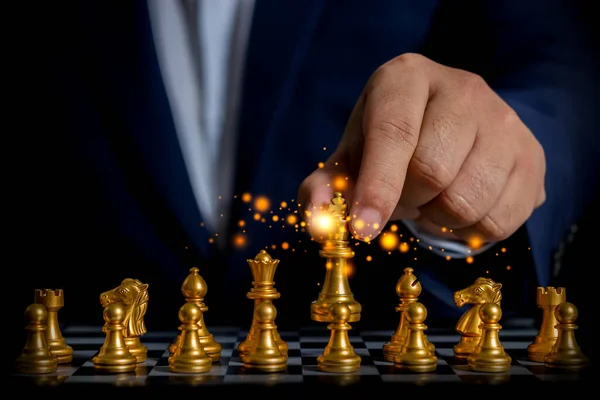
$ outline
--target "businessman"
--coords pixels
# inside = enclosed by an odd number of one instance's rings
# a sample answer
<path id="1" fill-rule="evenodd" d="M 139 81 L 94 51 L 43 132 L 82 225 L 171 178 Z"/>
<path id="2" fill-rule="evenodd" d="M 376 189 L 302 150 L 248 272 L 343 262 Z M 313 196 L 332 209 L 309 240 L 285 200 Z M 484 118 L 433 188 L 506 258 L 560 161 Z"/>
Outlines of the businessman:
<path id="1" fill-rule="evenodd" d="M 270 0 L 188 1 L 150 0 L 130 2 L 77 2 L 52 6 L 27 23 L 35 37 L 37 86 L 45 117 L 23 122 L 49 133 L 40 139 L 39 161 L 46 161 L 40 185 L 48 184 L 40 213 L 56 215 L 56 224 L 36 229 L 47 230 L 41 246 L 65 268 L 35 271 L 36 279 L 67 287 L 86 303 L 127 275 L 151 281 L 155 317 L 173 319 L 181 299 L 178 288 L 190 267 L 198 266 L 209 284 L 211 319 L 239 324 L 229 307 L 243 303 L 252 278 L 245 260 L 272 243 L 298 241 L 297 232 L 259 224 L 248 230 L 246 246 L 237 248 L 232 241 L 241 221 L 252 221 L 255 210 L 239 201 L 241 194 L 263 195 L 274 204 L 293 201 L 300 204 L 300 214 L 330 201 L 335 177 L 348 177 L 344 192 L 348 202 L 353 234 L 358 241 L 372 242 L 389 223 L 398 223 L 441 260 L 450 252 L 456 260 L 482 253 L 524 228 L 533 256 L 528 270 L 514 271 L 512 281 L 527 281 L 528 288 L 549 285 L 553 277 L 553 255 L 590 201 L 598 181 L 598 135 L 592 129 L 595 55 L 575 3 L 564 1 L 320 1 L 286 2 Z M 294 322 L 309 315 L 301 307 L 316 296 L 323 269 L 316 247 L 307 252 L 282 252 L 277 284 L 282 294 L 280 320 Z M 431 314 L 458 316 L 449 294 L 471 279 L 458 263 L 449 270 L 429 260 L 418 267 Z M 358 261 L 353 287 L 364 298 L 372 294 L 371 309 L 393 307 L 393 286 L 406 259 L 400 255 L 370 271 Z M 83 266 L 95 272 L 87 280 L 66 270 Z M 385 304 L 375 293 L 387 291 Z M 50 235 L 59 226 L 66 234 Z"/>

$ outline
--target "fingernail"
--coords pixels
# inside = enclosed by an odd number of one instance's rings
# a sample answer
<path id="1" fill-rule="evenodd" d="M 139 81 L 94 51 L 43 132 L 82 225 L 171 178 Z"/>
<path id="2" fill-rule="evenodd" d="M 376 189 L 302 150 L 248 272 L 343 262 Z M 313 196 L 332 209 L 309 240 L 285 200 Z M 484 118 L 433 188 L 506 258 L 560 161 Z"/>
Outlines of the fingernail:
<path id="1" fill-rule="evenodd" d="M 381 232 L 382 226 L 382 219 L 380 213 L 375 209 L 368 207 L 355 210 L 351 216 L 351 227 L 353 235 L 358 239 L 366 241 L 369 241 L 373 239 Z"/>

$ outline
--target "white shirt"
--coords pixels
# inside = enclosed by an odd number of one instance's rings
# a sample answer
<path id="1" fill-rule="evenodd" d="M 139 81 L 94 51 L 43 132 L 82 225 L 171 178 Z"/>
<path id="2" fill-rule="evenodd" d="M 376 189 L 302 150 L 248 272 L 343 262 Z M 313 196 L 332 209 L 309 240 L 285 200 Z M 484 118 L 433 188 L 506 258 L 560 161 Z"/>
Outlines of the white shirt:
<path id="1" fill-rule="evenodd" d="M 156 50 L 180 145 L 195 197 L 206 227 L 213 233 L 224 231 L 231 203 L 235 162 L 234 145 L 236 139 L 237 121 L 244 63 L 255 0 L 147 0 Z M 411 233 L 420 239 L 419 244 L 424 247 L 432 246 L 432 251 L 440 255 L 461 258 L 478 254 L 488 249 L 492 244 L 487 244 L 478 249 L 471 249 L 462 243 L 441 239 L 422 231 L 412 221 L 403 221 Z"/>

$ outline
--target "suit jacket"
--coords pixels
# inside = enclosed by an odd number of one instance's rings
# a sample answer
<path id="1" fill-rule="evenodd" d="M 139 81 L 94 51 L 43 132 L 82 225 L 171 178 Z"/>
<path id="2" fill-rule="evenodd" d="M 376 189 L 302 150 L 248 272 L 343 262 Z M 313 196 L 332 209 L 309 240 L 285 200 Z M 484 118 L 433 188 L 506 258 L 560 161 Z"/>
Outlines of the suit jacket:
<path id="1" fill-rule="evenodd" d="M 208 298 L 229 317 L 232 304 L 243 303 L 252 278 L 245 260 L 267 246 L 288 241 L 297 252 L 280 252 L 279 289 L 290 298 L 315 298 L 323 271 L 316 246 L 303 248 L 308 239 L 291 230 L 255 223 L 242 250 L 231 246 L 219 253 L 211 246 L 190 188 L 157 61 L 145 1 L 89 1 L 52 3 L 27 21 L 28 52 L 31 90 L 26 93 L 29 105 L 41 104 L 21 122 L 42 133 L 35 144 L 36 168 L 24 168 L 37 183 L 24 185 L 36 217 L 47 222 L 36 226 L 44 259 L 53 258 L 65 269 L 38 269 L 35 275 L 42 286 L 66 286 L 87 302 L 96 302 L 96 295 L 131 275 L 149 281 L 155 304 L 181 304 L 179 285 L 191 267 L 198 266 L 210 286 Z M 236 193 L 265 194 L 274 204 L 295 199 L 300 182 L 337 146 L 350 112 L 367 79 L 379 65 L 402 53 L 419 52 L 440 63 L 478 73 L 514 108 L 544 146 L 547 162 L 546 188 L 547 200 L 526 223 L 537 285 L 549 285 L 552 272 L 552 254 L 579 217 L 598 179 L 597 134 L 591 130 L 594 56 L 573 2 L 557 0 L 504 1 L 438 0 L 406 1 L 395 0 L 295 1 L 257 0 L 247 54 L 237 148 Z M 252 221 L 253 211 L 239 203 L 235 208 L 229 234 L 236 232 L 238 220 Z M 386 279 L 392 313 L 395 278 L 401 274 L 397 267 Z M 66 272 L 71 266 L 80 272 Z"/>

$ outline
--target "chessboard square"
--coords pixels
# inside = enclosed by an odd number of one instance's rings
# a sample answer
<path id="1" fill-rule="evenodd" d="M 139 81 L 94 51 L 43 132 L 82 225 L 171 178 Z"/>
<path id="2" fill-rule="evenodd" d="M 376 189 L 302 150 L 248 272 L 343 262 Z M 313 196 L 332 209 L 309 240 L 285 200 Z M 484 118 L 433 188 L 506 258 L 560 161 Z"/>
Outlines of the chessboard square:
<path id="1" fill-rule="evenodd" d="M 147 386 L 156 387 L 172 386 L 179 385 L 189 387 L 196 386 L 217 385 L 222 383 L 225 377 L 223 376 L 200 374 L 184 374 L 170 373 L 172 374 L 158 375 L 149 375 L 146 381 Z"/>
<path id="2" fill-rule="evenodd" d="M 501 374 L 514 376 L 517 375 L 534 375 L 528 368 L 518 365 L 511 365 L 509 371 L 496 373 L 494 372 L 483 372 L 475 371 L 471 370 L 469 366 L 465 364 L 466 365 L 452 365 L 451 367 L 457 375 L 503 375 Z"/>
<path id="3" fill-rule="evenodd" d="M 392 330 L 366 330 L 361 332 L 361 335 L 364 341 L 377 341 L 388 342 L 391 337 L 391 335 L 396 331 Z"/>
<path id="4" fill-rule="evenodd" d="M 92 345 L 96 346 L 97 348 L 101 347 L 104 343 L 106 338 L 100 331 L 97 336 L 87 337 L 69 337 L 64 339 L 74 350 L 79 349 L 86 350 Z"/>
<path id="5" fill-rule="evenodd" d="M 484 385 L 489 386 L 502 385 L 510 383 L 510 386 L 519 387 L 519 388 L 532 383 L 538 383 L 541 381 L 534 375 L 513 375 L 510 373 L 483 373 L 479 374 L 463 374 L 457 375 L 463 383 L 471 385 Z"/>
<path id="6" fill-rule="evenodd" d="M 98 353 L 99 349 L 98 347 L 97 349 L 91 350 L 75 350 L 74 348 L 73 355 L 73 359 L 80 359 L 89 360 Z"/>
<path id="7" fill-rule="evenodd" d="M 149 342 L 156 342 L 163 343 L 170 342 L 174 341 L 179 332 L 172 330 L 168 331 L 150 331 L 144 334 L 140 339 L 142 343 Z"/>
<path id="8" fill-rule="evenodd" d="M 318 365 L 308 365 L 304 364 L 303 371 L 304 375 L 358 375 L 362 376 L 375 375 L 379 375 L 378 369 L 373 365 L 360 365 L 359 371 L 349 373 L 345 372 L 338 372 L 340 373 L 332 372 L 327 372 L 319 370 Z"/>
<path id="9" fill-rule="evenodd" d="M 163 349 L 160 349 L 156 350 L 149 350 L 147 353 L 147 358 L 160 358 L 165 352 L 165 350 Z"/>
<path id="10" fill-rule="evenodd" d="M 210 370 L 206 372 L 200 373 L 181 373 L 173 372 L 170 370 L 168 365 L 163 365 L 154 367 L 148 374 L 150 376 L 169 376 L 173 375 L 190 376 L 196 376 L 200 375 L 205 376 L 224 376 L 227 372 L 227 366 L 223 365 L 213 364 Z"/>
<path id="11" fill-rule="evenodd" d="M 279 384 L 297 384 L 303 382 L 303 376 L 300 374 L 288 375 L 290 374 L 272 373 L 267 374 L 229 374 L 224 377 L 224 384 L 254 384 L 264 386 L 269 386 Z"/>
<path id="12" fill-rule="evenodd" d="M 447 335 L 437 334 L 435 335 L 427 335 L 427 339 L 432 343 L 437 346 L 442 347 L 452 347 L 461 340 L 461 335 Z"/>
<path id="13" fill-rule="evenodd" d="M 237 333 L 233 336 L 229 335 L 215 335 L 213 336 L 214 340 L 218 343 L 224 348 L 232 349 L 235 344 L 238 340 Z"/>
<path id="14" fill-rule="evenodd" d="M 92 375 L 73 375 L 65 382 L 68 384 L 95 384 L 93 383 L 111 384 L 117 386 L 125 386 L 129 387 L 136 386 L 144 386 L 146 383 L 147 376 L 137 376 L 134 374 L 107 374 L 103 375 L 96 374 Z"/>
<path id="15" fill-rule="evenodd" d="M 288 351 L 291 350 L 297 350 L 299 351 L 301 347 L 301 344 L 298 339 L 294 341 L 287 341 L 288 347 Z"/>
<path id="16" fill-rule="evenodd" d="M 300 338 L 300 342 L 302 347 L 313 346 L 321 346 L 324 344 L 326 345 L 329 341 L 330 338 L 328 334 L 327 336 L 301 336 Z"/>
<path id="17" fill-rule="evenodd" d="M 427 384 L 444 383 L 461 383 L 461 378 L 453 374 L 424 373 L 410 373 L 408 374 L 389 374 L 381 375 L 382 381 L 386 383 L 408 383 L 420 386 Z"/>
<path id="18" fill-rule="evenodd" d="M 226 358 L 230 358 L 232 355 L 234 350 L 233 348 L 227 349 L 223 348 L 221 351 L 221 358 L 226 357 Z"/>
<path id="19" fill-rule="evenodd" d="M 388 343 L 386 342 L 388 341 L 380 341 L 364 340 L 365 347 L 369 349 L 377 350 L 381 350 L 382 351 L 384 344 Z"/>
<path id="20" fill-rule="evenodd" d="M 381 384 L 382 381 L 380 375 L 363 375 L 356 373 L 342 373 L 338 374 L 330 373 L 322 373 L 324 374 L 304 375 L 304 385 L 318 385 L 317 387 L 325 389 L 328 386 L 335 390 L 340 387 L 346 387 L 348 388 L 354 386 L 368 387 L 368 385 L 374 385 Z"/>
<path id="21" fill-rule="evenodd" d="M 381 375 L 404 375 L 425 374 L 448 375 L 455 375 L 455 373 L 451 367 L 443 361 L 438 360 L 435 370 L 430 372 L 416 372 L 405 368 L 401 368 L 397 366 L 392 363 L 383 363 L 379 362 L 375 363 L 375 365 Z"/>
<path id="22" fill-rule="evenodd" d="M 263 371 L 257 368 L 247 367 L 242 364 L 238 365 L 234 365 L 230 364 L 227 369 L 227 376 L 234 375 L 256 375 L 260 376 L 267 377 L 271 375 L 302 375 L 302 369 L 301 365 L 291 365 L 288 363 L 285 370 L 272 372 L 268 371 Z"/>
<path id="23" fill-rule="evenodd" d="M 506 351 L 508 351 L 513 352 L 511 351 L 526 349 L 527 347 L 531 342 L 532 341 L 512 341 L 514 340 L 508 341 L 502 341 L 501 339 L 501 343 L 505 350 Z"/>
<path id="24" fill-rule="evenodd" d="M 454 352 L 453 348 L 445 348 L 439 347 L 441 348 L 436 347 L 435 353 L 436 351 L 436 356 L 447 359 L 448 358 L 455 358 L 454 356 Z"/>

